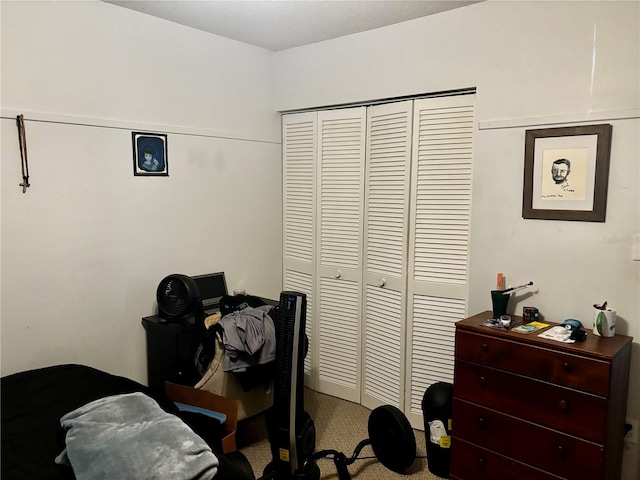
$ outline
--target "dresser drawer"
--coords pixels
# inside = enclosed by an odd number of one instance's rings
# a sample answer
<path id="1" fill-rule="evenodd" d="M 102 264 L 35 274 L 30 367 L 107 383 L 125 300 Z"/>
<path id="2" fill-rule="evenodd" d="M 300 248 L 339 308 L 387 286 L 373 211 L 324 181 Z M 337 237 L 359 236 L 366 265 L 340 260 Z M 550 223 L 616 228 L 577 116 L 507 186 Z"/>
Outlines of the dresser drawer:
<path id="1" fill-rule="evenodd" d="M 464 480 L 559 480 L 563 478 L 542 471 L 522 463 L 458 438 L 454 435 L 452 442 L 452 458 L 456 459 L 451 463 L 450 472 L 451 478 L 458 478 Z"/>
<path id="2" fill-rule="evenodd" d="M 592 358 L 569 354 L 487 335 L 458 331 L 456 337 L 456 357 L 475 362 L 529 376 L 545 381 L 559 384 L 603 396 L 607 396 L 609 392 L 610 363 Z"/>
<path id="3" fill-rule="evenodd" d="M 575 435 L 599 443 L 604 443 L 607 402 L 605 398 L 558 386 L 481 365 L 456 359 L 455 370 L 454 396 L 518 417 Z"/>
<path id="4" fill-rule="evenodd" d="M 572 436 L 511 416 L 458 399 L 453 400 L 453 432 L 456 436 L 485 447 L 491 450 L 530 465 L 534 464 L 541 469 L 563 477 L 584 480 L 601 478 L 603 463 L 603 446 Z M 461 429 L 455 429 L 459 424 Z"/>

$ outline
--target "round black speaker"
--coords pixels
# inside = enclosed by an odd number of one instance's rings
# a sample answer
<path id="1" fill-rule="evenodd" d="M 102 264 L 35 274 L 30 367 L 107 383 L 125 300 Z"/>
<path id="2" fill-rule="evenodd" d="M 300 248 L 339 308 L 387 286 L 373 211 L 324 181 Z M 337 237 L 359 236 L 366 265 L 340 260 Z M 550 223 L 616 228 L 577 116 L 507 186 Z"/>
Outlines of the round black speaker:
<path id="1" fill-rule="evenodd" d="M 368 430 L 372 448 L 379 461 L 387 468 L 397 473 L 401 473 L 414 463 L 416 455 L 416 442 L 413 430 L 405 415 L 396 407 L 389 405 L 384 405 L 372 410 L 368 422 Z"/>

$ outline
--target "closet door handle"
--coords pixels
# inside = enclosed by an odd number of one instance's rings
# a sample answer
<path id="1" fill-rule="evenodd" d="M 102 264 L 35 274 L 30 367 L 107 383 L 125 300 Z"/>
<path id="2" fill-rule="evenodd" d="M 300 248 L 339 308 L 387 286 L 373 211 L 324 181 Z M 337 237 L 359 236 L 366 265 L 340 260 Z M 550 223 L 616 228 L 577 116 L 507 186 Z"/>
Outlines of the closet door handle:
<path id="1" fill-rule="evenodd" d="M 386 283 L 386 279 L 384 278 L 380 278 L 378 282 L 379 287 L 384 287 Z"/>
<path id="2" fill-rule="evenodd" d="M 340 270 L 336 270 L 334 274 L 335 278 L 338 279 L 341 277 L 342 273 Z"/>

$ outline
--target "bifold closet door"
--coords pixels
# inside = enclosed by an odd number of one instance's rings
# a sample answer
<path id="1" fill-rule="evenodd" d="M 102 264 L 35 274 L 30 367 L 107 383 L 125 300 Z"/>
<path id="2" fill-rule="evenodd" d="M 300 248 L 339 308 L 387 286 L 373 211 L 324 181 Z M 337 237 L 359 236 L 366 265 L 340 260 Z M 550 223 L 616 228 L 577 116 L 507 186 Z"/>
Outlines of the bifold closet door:
<path id="1" fill-rule="evenodd" d="M 423 428 L 421 403 L 426 390 L 431 384 L 441 381 L 453 383 L 455 322 L 467 317 L 467 299 L 470 207 L 471 203 L 471 167 L 474 125 L 474 95 L 456 96 L 414 100 L 413 145 L 411 190 L 407 322 L 407 396 L 404 410 L 414 427 Z"/>
<path id="2" fill-rule="evenodd" d="M 318 112 L 318 131 L 317 236 L 317 277 L 316 291 L 317 311 L 317 369 L 318 373 L 316 387 L 318 391 L 356 402 L 360 402 L 360 378 L 361 319 L 360 302 L 362 295 L 362 262 L 365 149 L 366 107 L 353 108 Z"/>
<path id="3" fill-rule="evenodd" d="M 298 291 L 307 295 L 306 333 L 310 341 L 310 347 L 305 360 L 305 385 L 314 387 L 312 367 L 315 352 L 313 343 L 314 333 L 314 283 L 315 269 L 316 165 L 317 143 L 317 112 L 297 114 L 285 115 L 282 120 L 283 138 L 283 255 L 284 262 L 283 275 L 283 285 L 285 290 Z"/>
<path id="4" fill-rule="evenodd" d="M 384 404 L 390 404 L 399 408 L 404 408 L 405 351 L 405 317 L 409 195 L 410 181 L 412 114 L 413 100 L 369 107 L 367 111 L 367 142 L 365 188 L 364 250 L 363 341 L 362 395 L 361 404 L 372 409 Z"/>

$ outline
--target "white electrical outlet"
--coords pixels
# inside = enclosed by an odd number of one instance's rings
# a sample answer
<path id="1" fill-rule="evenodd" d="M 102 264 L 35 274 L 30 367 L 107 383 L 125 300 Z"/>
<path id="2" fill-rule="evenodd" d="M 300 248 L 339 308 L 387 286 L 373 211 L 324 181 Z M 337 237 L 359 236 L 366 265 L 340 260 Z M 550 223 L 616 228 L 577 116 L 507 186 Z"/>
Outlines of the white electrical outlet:
<path id="1" fill-rule="evenodd" d="M 633 444 L 637 444 L 638 442 L 638 420 L 630 419 L 626 419 L 625 423 L 631 425 L 631 430 L 626 434 L 624 439 L 628 442 Z"/>

